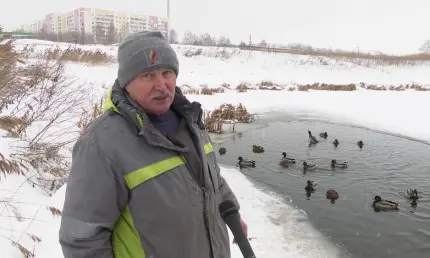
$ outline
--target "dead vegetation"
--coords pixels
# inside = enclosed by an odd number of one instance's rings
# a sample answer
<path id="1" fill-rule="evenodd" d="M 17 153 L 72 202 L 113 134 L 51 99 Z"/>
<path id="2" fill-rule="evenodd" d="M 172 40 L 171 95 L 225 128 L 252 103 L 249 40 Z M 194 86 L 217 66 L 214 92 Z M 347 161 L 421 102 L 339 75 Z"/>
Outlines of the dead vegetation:
<path id="1" fill-rule="evenodd" d="M 208 88 L 208 86 L 206 85 L 200 85 L 201 89 L 191 89 L 183 90 L 183 94 L 190 95 L 213 95 L 217 93 L 224 93 L 225 91 L 225 89 L 221 87 L 215 88 Z"/>
<path id="2" fill-rule="evenodd" d="M 29 56 L 29 52 L 16 52 L 11 41 L 4 45 L 0 45 L 0 130 L 1 136 L 0 140 L 7 139 L 8 153 L 0 153 L 0 179 L 12 174 L 25 175 L 26 183 L 39 188 L 49 196 L 65 183 L 70 166 L 69 157 L 69 144 L 74 142 L 79 133 L 76 127 L 76 122 L 79 117 L 79 107 L 83 106 L 83 102 L 88 94 L 87 88 L 77 85 L 75 78 L 68 76 L 65 70 L 64 62 L 72 59 L 63 53 L 53 54 L 49 52 L 37 57 Z M 14 194 L 1 202 L 0 217 L 7 218 L 15 218 L 18 222 L 26 220 L 34 221 L 34 218 L 27 218 L 20 215 L 19 207 L 15 205 Z M 19 239 L 10 239 L 12 245 L 19 249 L 25 257 L 33 257 L 34 253 L 28 250 L 32 249 L 19 244 Z M 30 233 L 28 236 L 35 242 L 39 242 L 40 238 Z M 53 214 L 60 215 L 59 210 L 50 209 Z M 84 58 L 74 60 L 93 62 Z M 10 231 L 14 231 L 10 222 Z M 83 53 L 73 52 L 78 55 Z"/>
<path id="3" fill-rule="evenodd" d="M 71 45 L 67 48 L 63 49 L 58 46 L 54 46 L 50 48 L 46 48 L 42 51 L 38 51 L 34 45 L 28 45 L 23 48 L 22 53 L 26 58 L 30 58 L 50 60 L 81 63 L 85 63 L 91 65 L 101 65 L 112 64 L 116 62 L 116 58 L 106 53 L 99 50 L 87 50 L 77 47 Z"/>
<path id="4" fill-rule="evenodd" d="M 365 89 L 379 91 L 403 91 L 407 90 L 424 91 L 430 91 L 430 87 L 428 85 L 427 87 L 423 85 L 415 84 L 410 84 L 390 85 L 382 85 L 370 84 L 360 83 L 360 87 Z"/>
<path id="5" fill-rule="evenodd" d="M 206 130 L 211 133 L 222 133 L 223 131 L 222 127 L 223 123 L 227 122 L 234 123 L 250 123 L 254 121 L 254 116 L 248 112 L 245 106 L 240 103 L 236 106 L 229 104 L 222 104 L 219 108 L 213 109 L 215 110 L 205 112 L 204 117 L 204 122 L 206 126 Z"/>
<path id="6" fill-rule="evenodd" d="M 287 91 L 297 91 L 295 90 L 302 91 L 317 90 L 334 91 L 355 91 L 358 87 L 369 90 L 382 91 L 403 91 L 407 90 L 424 91 L 430 91 L 430 87 L 422 85 L 414 84 L 387 85 L 367 84 L 362 82 L 358 84 L 332 84 L 318 83 L 302 85 L 298 85 L 295 87 L 289 87 Z"/>
<path id="7" fill-rule="evenodd" d="M 236 91 L 240 93 L 243 93 L 248 91 L 248 89 L 252 89 L 248 86 L 250 85 L 246 83 L 242 83 L 237 86 L 236 87 Z"/>
<path id="8" fill-rule="evenodd" d="M 241 53 L 241 50 L 237 48 L 222 47 L 218 47 L 214 50 L 209 48 L 190 48 L 184 51 L 183 54 L 187 57 L 202 56 L 214 58 L 218 58 L 224 60 L 231 58 L 233 56 L 237 55 Z"/>
<path id="9" fill-rule="evenodd" d="M 339 85 L 335 84 L 315 83 L 314 84 L 298 85 L 297 86 L 298 91 L 318 90 L 333 91 L 352 91 L 356 90 L 356 85 L 354 84 Z"/>
<path id="10" fill-rule="evenodd" d="M 104 98 L 101 98 L 99 102 L 94 103 L 91 109 L 87 109 L 83 108 L 78 121 L 77 124 L 78 129 L 79 127 L 79 131 L 80 135 L 82 135 L 89 124 L 93 121 L 98 117 L 103 114 L 103 107 L 105 100 Z"/>

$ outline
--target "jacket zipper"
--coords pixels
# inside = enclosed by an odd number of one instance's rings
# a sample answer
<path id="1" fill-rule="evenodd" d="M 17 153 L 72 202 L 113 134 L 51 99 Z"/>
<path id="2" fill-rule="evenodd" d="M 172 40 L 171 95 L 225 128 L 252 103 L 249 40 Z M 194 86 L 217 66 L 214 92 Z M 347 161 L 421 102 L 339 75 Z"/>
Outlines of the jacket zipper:
<path id="1" fill-rule="evenodd" d="M 202 192 L 204 199 L 203 215 L 209 241 L 209 243 L 211 251 L 212 256 L 214 256 L 214 252 L 212 244 L 212 240 L 210 232 L 209 221 L 209 215 L 206 206 L 207 198 L 209 197 L 207 191 L 204 172 L 202 170 L 203 174 L 202 181 L 203 181 L 203 185 L 200 184 L 190 168 L 187 160 L 183 155 L 183 157 L 186 162 L 186 166 L 188 170 L 195 182 L 199 187 Z"/>

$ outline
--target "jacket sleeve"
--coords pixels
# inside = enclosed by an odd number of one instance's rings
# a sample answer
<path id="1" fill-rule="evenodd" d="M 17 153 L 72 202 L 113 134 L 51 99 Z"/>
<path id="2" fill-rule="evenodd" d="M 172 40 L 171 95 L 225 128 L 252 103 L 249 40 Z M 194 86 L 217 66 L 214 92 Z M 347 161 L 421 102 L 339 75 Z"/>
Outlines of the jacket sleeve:
<path id="1" fill-rule="evenodd" d="M 223 201 L 228 200 L 232 201 L 235 205 L 238 210 L 240 210 L 240 205 L 235 195 L 229 186 L 227 182 L 221 174 L 220 172 L 220 168 L 218 163 L 216 160 L 216 166 L 217 174 L 219 185 L 219 190 Z"/>
<path id="2" fill-rule="evenodd" d="M 65 258 L 114 258 L 111 242 L 111 233 L 118 218 L 127 200 L 127 189 L 124 180 L 121 176 L 117 176 L 118 170 L 114 169 L 112 161 L 103 153 L 91 136 L 84 136 L 75 144 L 72 154 L 72 165 L 70 174 L 68 179 L 59 235 L 59 241 Z"/>

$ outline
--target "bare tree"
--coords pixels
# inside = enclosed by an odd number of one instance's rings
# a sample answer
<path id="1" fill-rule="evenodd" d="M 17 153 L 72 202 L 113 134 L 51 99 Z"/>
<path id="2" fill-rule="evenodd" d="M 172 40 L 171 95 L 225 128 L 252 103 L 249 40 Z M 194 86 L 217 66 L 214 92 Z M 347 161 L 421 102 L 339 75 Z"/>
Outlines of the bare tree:
<path id="1" fill-rule="evenodd" d="M 264 40 L 263 40 L 257 45 L 263 47 L 267 47 L 268 45 L 266 41 Z"/>
<path id="2" fill-rule="evenodd" d="M 178 42 L 178 36 L 175 30 L 173 29 L 170 30 L 170 34 L 169 43 L 172 44 L 177 44 Z"/>
<path id="3" fill-rule="evenodd" d="M 199 39 L 200 39 L 199 45 L 208 46 L 215 46 L 216 44 L 216 39 L 209 34 L 207 33 L 200 35 Z"/>
<path id="4" fill-rule="evenodd" d="M 117 34 L 115 26 L 113 22 L 111 22 L 107 33 L 107 43 L 109 44 L 113 44 L 117 42 Z"/>
<path id="5" fill-rule="evenodd" d="M 100 43 L 104 43 L 105 39 L 105 35 L 104 28 L 102 25 L 98 24 L 94 27 L 93 34 L 94 32 L 95 43 L 99 44 Z"/>
<path id="6" fill-rule="evenodd" d="M 129 34 L 129 24 L 130 23 L 126 22 L 122 24 L 120 32 L 118 36 L 119 36 L 119 41 L 123 41 Z"/>
<path id="7" fill-rule="evenodd" d="M 218 39 L 217 45 L 220 46 L 230 46 L 232 45 L 230 40 L 229 37 L 222 36 L 221 35 Z"/>
<path id="8" fill-rule="evenodd" d="M 198 36 L 195 34 L 189 31 L 186 31 L 184 34 L 182 41 L 182 44 L 189 45 L 197 45 L 198 43 Z"/>
<path id="9" fill-rule="evenodd" d="M 420 52 L 426 53 L 430 53 L 430 40 L 426 40 L 419 49 Z"/>

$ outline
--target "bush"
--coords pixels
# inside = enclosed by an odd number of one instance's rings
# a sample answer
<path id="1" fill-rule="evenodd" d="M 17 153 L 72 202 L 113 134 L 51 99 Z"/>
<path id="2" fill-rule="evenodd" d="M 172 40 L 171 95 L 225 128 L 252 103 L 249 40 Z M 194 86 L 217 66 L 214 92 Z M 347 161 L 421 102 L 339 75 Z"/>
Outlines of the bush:
<path id="1" fill-rule="evenodd" d="M 58 46 L 44 49 L 44 51 L 38 52 L 34 46 L 27 46 L 23 48 L 22 53 L 28 58 L 32 58 L 49 60 L 82 63 L 93 65 L 99 65 L 112 64 L 116 62 L 116 58 L 106 53 L 99 50 L 86 50 L 78 47 L 70 46 L 66 49 L 62 49 Z"/>
<path id="2" fill-rule="evenodd" d="M 213 95 L 216 93 L 223 93 L 225 92 L 224 88 L 219 87 L 217 88 L 208 88 L 207 85 L 203 85 L 199 86 L 203 88 L 199 89 L 193 89 L 183 90 L 183 94 L 196 95 Z"/>
<path id="3" fill-rule="evenodd" d="M 206 131 L 213 133 L 222 133 L 222 124 L 227 121 L 231 121 L 234 123 L 250 123 L 254 121 L 254 116 L 248 112 L 245 106 L 240 103 L 239 105 L 235 106 L 231 104 L 223 104 L 218 108 L 214 109 L 213 111 L 205 112 L 204 117 L 204 122 L 206 126 Z"/>
<path id="4" fill-rule="evenodd" d="M 248 92 L 246 91 L 250 88 L 249 87 L 247 84 L 243 83 L 242 83 L 240 84 L 236 87 L 236 90 L 239 92 Z"/>
<path id="5" fill-rule="evenodd" d="M 315 84 L 298 85 L 297 88 L 300 91 L 316 90 L 335 91 L 352 91 L 356 90 L 356 86 L 355 84 L 337 85 L 336 84 L 314 83 Z"/>
<path id="6" fill-rule="evenodd" d="M 5 137 L 0 138 L 0 141 L 8 141 L 8 153 L 0 153 L 0 179 L 11 174 L 17 174 L 25 176 L 26 181 L 46 194 L 50 195 L 65 183 L 70 168 L 68 144 L 74 142 L 79 133 L 72 128 L 76 126 L 73 119 L 78 119 L 78 108 L 83 106 L 83 102 L 88 94 L 86 88 L 76 84 L 75 78 L 67 76 L 64 67 L 64 59 L 60 54 L 56 60 L 52 55 L 44 55 L 36 60 L 27 60 L 28 53 L 17 53 L 12 44 L 0 45 L 0 131 Z M 16 201 L 13 196 L 0 202 L 3 207 L 0 217 L 16 218 L 16 223 L 33 219 L 23 217 Z M 1 236 L 10 239 L 13 246 L 19 249 L 24 256 L 29 257 L 35 256 L 31 251 L 33 247 L 25 247 L 11 237 Z M 47 207 L 55 216 L 62 213 L 52 207 Z M 27 234 L 35 242 L 41 241 L 36 235 Z M 15 232 L 12 221 L 9 226 L 11 232 Z M 30 202 L 26 205 L 34 205 Z M 26 234 L 24 230 L 22 234 Z"/>

